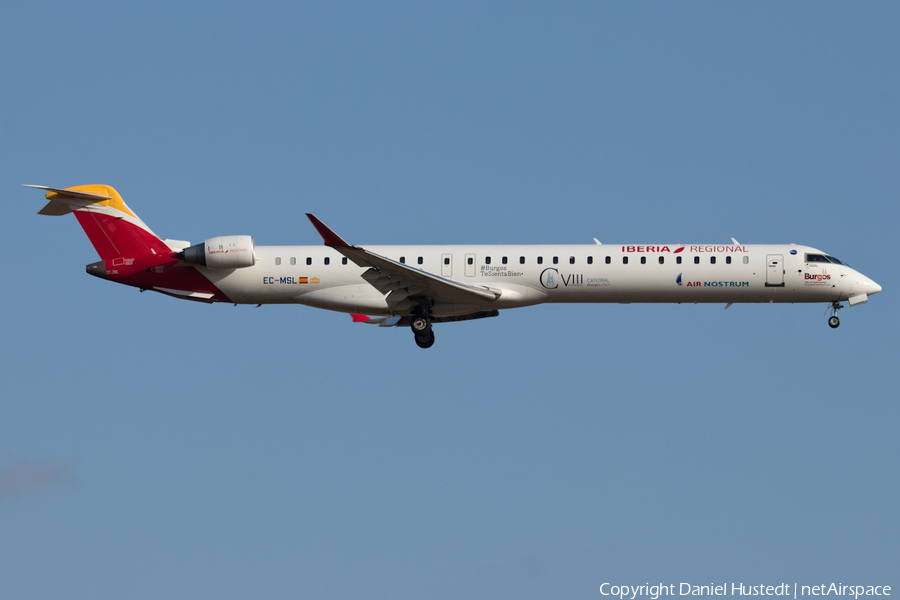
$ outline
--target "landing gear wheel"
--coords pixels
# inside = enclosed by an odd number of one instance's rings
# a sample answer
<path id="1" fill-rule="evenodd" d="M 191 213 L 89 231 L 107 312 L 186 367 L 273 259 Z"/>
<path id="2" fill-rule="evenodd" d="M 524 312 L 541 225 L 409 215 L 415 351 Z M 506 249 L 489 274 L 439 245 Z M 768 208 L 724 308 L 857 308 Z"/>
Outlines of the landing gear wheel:
<path id="1" fill-rule="evenodd" d="M 416 335 L 430 330 L 430 322 L 428 318 L 423 316 L 414 316 L 411 322 L 411 328 Z"/>
<path id="2" fill-rule="evenodd" d="M 433 332 L 429 329 L 426 333 L 416 334 L 415 337 L 416 344 L 421 348 L 429 348 L 433 345 L 435 341 L 435 337 Z"/>
<path id="3" fill-rule="evenodd" d="M 831 328 L 837 328 L 841 322 L 837 316 L 837 311 L 843 308 L 840 301 L 833 301 L 830 308 L 832 315 L 828 320 L 828 323 Z"/>

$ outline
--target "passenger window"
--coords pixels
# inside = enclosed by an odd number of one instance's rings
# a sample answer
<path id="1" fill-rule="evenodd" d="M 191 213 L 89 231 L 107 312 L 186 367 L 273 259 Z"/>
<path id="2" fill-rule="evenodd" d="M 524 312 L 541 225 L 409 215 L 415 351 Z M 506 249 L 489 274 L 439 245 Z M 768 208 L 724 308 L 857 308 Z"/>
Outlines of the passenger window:
<path id="1" fill-rule="evenodd" d="M 485 257 L 485 263 L 486 265 L 490 265 L 491 263 L 491 258 L 492 257 L 489 256 Z"/>
<path id="2" fill-rule="evenodd" d="M 662 256 L 660 256 L 658 260 L 659 264 L 664 264 L 664 257 Z"/>
<path id="3" fill-rule="evenodd" d="M 539 265 L 543 263 L 543 258 L 540 256 L 538 256 L 537 259 L 537 264 L 539 264 Z"/>
<path id="4" fill-rule="evenodd" d="M 641 256 L 641 261 L 640 259 L 641 264 L 646 264 L 646 256 Z"/>
<path id="5" fill-rule="evenodd" d="M 628 264 L 628 256 L 623 256 L 623 264 Z"/>
<path id="6" fill-rule="evenodd" d="M 281 265 L 281 259 L 280 257 L 276 257 L 275 260 L 275 265 L 277 266 Z"/>
<path id="7" fill-rule="evenodd" d="M 342 265 L 347 265 L 348 261 L 349 260 L 345 257 L 343 257 L 342 260 Z"/>
<path id="8" fill-rule="evenodd" d="M 506 264 L 508 263 L 508 259 L 505 255 L 501 260 L 502 264 Z"/>
<path id="9" fill-rule="evenodd" d="M 402 255 L 399 259 L 399 261 L 401 264 L 405 264 L 405 257 L 403 256 Z"/>
<path id="10" fill-rule="evenodd" d="M 290 260 L 290 265 L 294 266 L 295 264 L 296 266 L 296 257 L 291 257 Z"/>
<path id="11" fill-rule="evenodd" d="M 312 261 L 311 257 L 307 257 L 306 259 L 306 263 L 307 265 L 311 265 L 312 263 Z"/>
<path id="12" fill-rule="evenodd" d="M 710 259 L 710 264 L 716 264 L 716 258 L 715 256 L 711 256 Z"/>
<path id="13" fill-rule="evenodd" d="M 610 256 L 606 256 L 605 259 L 605 263 L 607 264 L 611 264 L 611 258 Z"/>
<path id="14" fill-rule="evenodd" d="M 699 256 L 695 256 L 694 259 L 694 264 L 699 264 L 700 262 L 700 258 Z"/>
<path id="15" fill-rule="evenodd" d="M 467 260 L 467 264 L 469 265 L 473 265 L 474 263 L 474 258 L 472 257 L 468 257 Z"/>
<path id="16" fill-rule="evenodd" d="M 330 263 L 330 259 L 329 257 L 325 257 L 324 259 L 324 263 L 325 265 L 329 265 Z"/>
<path id="17" fill-rule="evenodd" d="M 552 260 L 553 264 L 558 264 L 558 257 L 554 256 Z"/>
<path id="18" fill-rule="evenodd" d="M 726 256 L 726 264 L 731 264 L 732 260 L 732 257 L 730 256 Z"/>
<path id="19" fill-rule="evenodd" d="M 749 257 L 747 256 L 743 256 L 742 259 L 743 264 L 748 264 L 749 262 Z"/>
<path id="20" fill-rule="evenodd" d="M 570 256 L 569 261 L 570 264 L 575 264 L 575 258 L 574 256 Z"/>
<path id="21" fill-rule="evenodd" d="M 421 265 L 423 264 L 423 256 L 422 258 L 421 256 L 417 258 L 417 262 L 420 266 Z"/>
<path id="22" fill-rule="evenodd" d="M 520 256 L 520 264 L 525 264 L 525 258 L 524 256 Z"/>
<path id="23" fill-rule="evenodd" d="M 682 258 L 683 257 L 679 256 L 677 257 L 676 258 L 676 263 L 678 264 L 682 264 Z"/>
<path id="24" fill-rule="evenodd" d="M 592 256 L 588 256 L 587 259 L 587 264 L 589 264 L 589 265 L 593 263 L 593 258 Z"/>

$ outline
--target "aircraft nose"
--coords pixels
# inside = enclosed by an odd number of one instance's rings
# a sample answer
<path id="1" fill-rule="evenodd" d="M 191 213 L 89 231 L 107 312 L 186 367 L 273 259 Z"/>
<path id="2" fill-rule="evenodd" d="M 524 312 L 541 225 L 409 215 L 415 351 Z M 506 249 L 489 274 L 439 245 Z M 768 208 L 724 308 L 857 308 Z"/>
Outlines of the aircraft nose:
<path id="1" fill-rule="evenodd" d="M 866 281 L 867 294 L 870 295 L 880 292 L 882 289 L 882 287 L 870 279 Z"/>

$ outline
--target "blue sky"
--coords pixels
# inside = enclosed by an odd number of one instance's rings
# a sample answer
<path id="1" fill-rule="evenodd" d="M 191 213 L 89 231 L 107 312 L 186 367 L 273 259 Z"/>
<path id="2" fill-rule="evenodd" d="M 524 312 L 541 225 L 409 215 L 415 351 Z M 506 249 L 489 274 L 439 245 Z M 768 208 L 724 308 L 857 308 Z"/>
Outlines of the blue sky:
<path id="1" fill-rule="evenodd" d="M 0 180 L 9 212 L 0 224 L 7 255 L 0 316 L 5 339 L 0 358 L 0 598 L 598 598 L 600 583 L 845 583 L 898 586 L 898 492 L 897 276 L 892 266 L 900 193 L 900 9 L 892 3 L 512 3 L 402 4 L 86 3 L 7 3 L 0 18 Z M 195 242 L 217 235 L 250 234 L 261 244 L 320 244 L 304 213 L 313 212 L 352 243 L 678 243 L 804 243 L 836 255 L 884 286 L 867 305 L 842 311 L 839 330 L 827 328 L 824 305 L 542 306 L 506 312 L 496 319 L 437 326 L 437 344 L 426 352 L 415 347 L 409 332 L 354 325 L 347 316 L 298 306 L 238 307 L 187 303 L 98 280 L 83 273 L 97 255 L 73 218 L 40 217 L 42 196 L 22 185 L 110 184 L 158 235 Z"/>

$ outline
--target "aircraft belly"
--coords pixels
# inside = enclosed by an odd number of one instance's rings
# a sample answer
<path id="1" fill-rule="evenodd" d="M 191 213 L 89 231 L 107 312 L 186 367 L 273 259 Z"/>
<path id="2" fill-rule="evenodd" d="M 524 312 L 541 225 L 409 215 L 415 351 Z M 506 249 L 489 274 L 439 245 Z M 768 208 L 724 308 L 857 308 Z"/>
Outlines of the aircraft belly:
<path id="1" fill-rule="evenodd" d="M 528 306 L 542 303 L 547 301 L 548 295 L 546 291 L 543 291 L 531 286 L 519 284 L 506 284 L 495 287 L 501 291 L 500 297 L 492 303 L 492 307 L 498 309 L 514 308 Z"/>
<path id="2" fill-rule="evenodd" d="M 335 311 L 379 315 L 389 315 L 390 311 L 383 295 L 367 283 L 343 285 L 307 291 L 293 297 L 292 301 L 302 304 Z"/>
<path id="3" fill-rule="evenodd" d="M 264 269 L 257 266 L 240 269 L 217 270 L 200 267 L 204 274 L 227 294 L 232 302 L 244 304 L 295 303 L 298 296 L 304 296 L 312 292 L 319 292 L 339 288 L 344 280 L 353 278 L 321 278 L 314 276 L 301 275 L 295 272 L 286 276 L 285 270 Z M 303 303 L 321 307 L 321 302 L 311 300 Z"/>
<path id="4" fill-rule="evenodd" d="M 265 273 L 258 267 L 251 267 L 240 269 L 217 270 L 200 267 L 203 273 L 221 289 L 226 293 L 231 301 L 237 304 L 248 304 L 293 303 L 293 294 L 289 293 L 294 285 L 278 284 L 279 278 Z"/>

